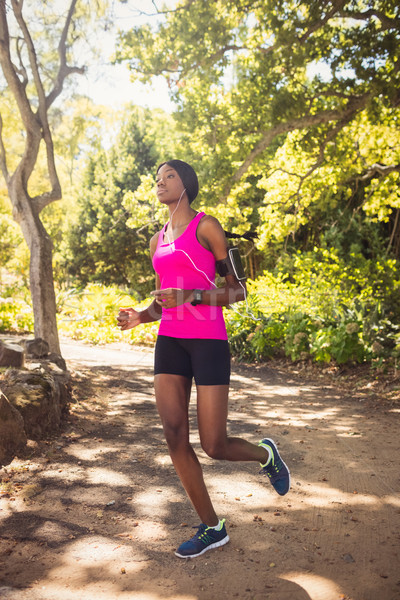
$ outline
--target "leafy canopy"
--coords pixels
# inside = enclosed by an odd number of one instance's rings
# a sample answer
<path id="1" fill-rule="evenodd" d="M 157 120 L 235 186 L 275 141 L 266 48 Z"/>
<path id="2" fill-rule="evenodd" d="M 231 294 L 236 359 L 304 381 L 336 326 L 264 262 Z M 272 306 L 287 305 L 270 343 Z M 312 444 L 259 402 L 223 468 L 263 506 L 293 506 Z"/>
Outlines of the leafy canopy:
<path id="1" fill-rule="evenodd" d="M 145 82 L 158 75 L 166 77 L 177 106 L 175 117 L 183 137 L 185 158 L 194 164 L 202 182 L 202 199 L 208 207 L 215 206 L 216 215 L 229 227 L 242 232 L 248 222 L 262 230 L 260 248 L 265 248 L 272 236 L 282 239 L 302 226 L 310 215 L 309 206 L 330 202 L 336 193 L 345 202 L 343 187 L 363 177 L 373 185 L 365 191 L 368 201 L 365 209 L 378 218 L 388 218 L 397 207 L 395 195 L 399 171 L 398 146 L 393 135 L 398 126 L 399 78 L 399 48 L 400 8 L 395 0 L 308 1 L 276 0 L 219 0 L 211 2 L 181 0 L 172 10 L 164 9 L 164 20 L 156 25 L 149 24 L 121 33 L 116 54 L 117 61 L 128 63 L 133 76 Z M 375 142 L 371 143 L 368 132 L 372 129 Z M 347 139 L 356 133 L 358 140 Z M 322 181 L 323 189 L 315 193 Z M 391 131 L 388 139 L 384 131 Z M 343 178 L 343 160 L 346 174 Z"/>

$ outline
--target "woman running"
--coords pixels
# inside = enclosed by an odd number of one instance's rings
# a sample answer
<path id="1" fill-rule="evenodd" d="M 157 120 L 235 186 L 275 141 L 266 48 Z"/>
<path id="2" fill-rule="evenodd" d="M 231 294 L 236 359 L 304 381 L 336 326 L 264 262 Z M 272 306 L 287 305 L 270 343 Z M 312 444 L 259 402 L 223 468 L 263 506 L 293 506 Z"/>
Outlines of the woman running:
<path id="1" fill-rule="evenodd" d="M 169 208 L 169 221 L 150 241 L 150 252 L 156 276 L 156 289 L 153 293 L 154 299 L 149 307 L 139 312 L 132 308 L 121 309 L 117 321 L 122 331 L 141 324 L 161 320 L 155 350 L 154 380 L 156 401 L 170 455 L 177 474 L 201 521 L 196 535 L 179 546 L 175 554 L 181 558 L 196 557 L 211 549 L 224 545 L 229 541 L 224 519 L 220 519 L 215 511 L 203 478 L 202 468 L 189 440 L 189 424 L 188 411 L 192 380 L 196 384 L 198 429 L 202 448 L 213 459 L 233 461 L 253 461 L 261 464 L 261 473 L 266 474 L 278 494 L 285 495 L 290 487 L 289 469 L 282 459 L 274 442 L 266 437 L 257 446 L 243 439 L 227 435 L 228 398 L 230 378 L 230 354 L 222 307 L 244 299 L 246 294 L 245 285 L 237 279 L 228 255 L 228 248 L 224 232 L 218 220 L 192 208 L 191 204 L 199 192 L 197 174 L 190 165 L 180 160 L 171 160 L 161 164 L 157 169 L 156 184 L 158 200 Z M 216 270 L 225 277 L 225 284 L 217 289 L 214 282 Z"/>

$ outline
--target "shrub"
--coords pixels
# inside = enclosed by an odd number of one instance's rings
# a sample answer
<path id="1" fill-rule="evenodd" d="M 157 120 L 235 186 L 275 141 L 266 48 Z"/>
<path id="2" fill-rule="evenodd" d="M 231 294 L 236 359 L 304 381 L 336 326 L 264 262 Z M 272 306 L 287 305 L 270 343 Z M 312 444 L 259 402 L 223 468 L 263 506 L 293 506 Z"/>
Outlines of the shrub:
<path id="1" fill-rule="evenodd" d="M 281 353 L 281 341 L 285 334 L 286 323 L 277 315 L 266 316 L 259 310 L 257 298 L 253 296 L 249 299 L 248 306 L 244 309 L 236 307 L 232 310 L 225 309 L 225 317 L 230 345 L 232 354 L 242 360 L 247 360 L 253 362 L 258 362 L 272 357 Z"/>
<path id="2" fill-rule="evenodd" d="M 339 364 L 353 361 L 360 362 L 376 359 L 395 358 L 400 355 L 400 326 L 396 324 L 400 319 L 400 303 L 399 299 L 400 281 L 398 263 L 392 260 L 368 261 L 359 255 L 351 257 L 346 263 L 332 250 L 316 250 L 312 253 L 298 254 L 285 258 L 274 273 L 266 272 L 255 281 L 248 283 L 250 304 L 256 307 L 258 321 L 253 320 L 245 309 L 236 314 L 226 311 L 226 317 L 232 353 L 242 359 L 251 360 L 263 360 L 283 353 L 293 360 L 310 359 L 316 362 L 328 362 L 333 360 Z"/>
<path id="3" fill-rule="evenodd" d="M 118 328 L 116 318 L 120 307 L 134 306 L 139 309 L 149 304 L 150 300 L 138 304 L 138 299 L 127 291 L 114 286 L 106 286 L 92 283 L 82 290 L 75 289 L 64 291 L 57 296 L 58 312 L 58 326 L 60 332 L 74 339 L 81 340 L 95 344 L 102 344 L 119 341 L 123 341 L 133 344 L 152 345 L 155 341 L 158 329 L 158 324 L 151 323 L 123 332 Z"/>
<path id="4" fill-rule="evenodd" d="M 396 303 L 400 288 L 400 280 L 394 260 L 383 262 L 372 267 L 361 260 L 361 267 L 351 270 L 333 252 L 319 251 L 284 259 L 275 273 L 266 272 L 255 281 L 248 282 L 249 300 L 224 310 L 232 354 L 242 360 L 257 362 L 288 355 L 293 361 L 306 359 L 318 362 L 334 361 L 339 364 L 354 361 L 380 361 L 400 357 L 400 303 Z M 157 336 L 159 322 L 145 324 L 122 333 L 117 326 L 116 316 L 120 307 L 134 306 L 140 310 L 151 303 L 151 298 L 139 303 L 137 297 L 125 289 L 91 283 L 84 289 L 61 290 L 57 293 L 58 331 L 72 338 L 96 344 L 124 341 L 132 344 L 153 345 Z M 28 288 L 3 288 L 3 296 L 0 300 L 0 331 L 33 331 L 33 317 Z"/>
<path id="5" fill-rule="evenodd" d="M 31 305 L 22 298 L 17 298 L 9 296 L 4 298 L 0 298 L 0 332 L 29 332 L 33 331 L 33 313 Z"/>

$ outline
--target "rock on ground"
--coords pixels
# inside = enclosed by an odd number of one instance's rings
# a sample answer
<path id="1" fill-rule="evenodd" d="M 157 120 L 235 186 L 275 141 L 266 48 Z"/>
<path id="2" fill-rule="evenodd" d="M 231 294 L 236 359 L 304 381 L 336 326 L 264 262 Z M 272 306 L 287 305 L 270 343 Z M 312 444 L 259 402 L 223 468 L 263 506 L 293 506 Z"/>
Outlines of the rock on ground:
<path id="1" fill-rule="evenodd" d="M 5 395 L 0 390 L 0 466 L 9 464 L 13 459 L 25 446 L 27 442 L 27 438 L 24 428 L 24 422 L 22 417 L 18 410 L 12 406 Z"/>

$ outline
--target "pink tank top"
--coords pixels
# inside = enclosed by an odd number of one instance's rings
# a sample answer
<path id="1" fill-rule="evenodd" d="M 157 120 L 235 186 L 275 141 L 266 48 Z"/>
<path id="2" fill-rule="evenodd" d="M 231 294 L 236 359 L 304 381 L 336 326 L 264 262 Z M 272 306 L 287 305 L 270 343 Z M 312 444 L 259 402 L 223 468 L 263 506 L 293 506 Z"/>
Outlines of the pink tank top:
<path id="1" fill-rule="evenodd" d="M 157 247 L 153 257 L 153 267 L 159 276 L 161 289 L 171 288 L 190 289 L 212 289 L 215 278 L 215 259 L 213 254 L 199 243 L 196 234 L 198 224 L 205 213 L 201 212 L 194 217 L 185 230 L 172 244 L 165 243 L 164 234 L 167 224 L 163 228 L 159 234 Z M 219 306 L 200 305 L 192 306 L 189 302 L 174 308 L 162 309 L 162 316 L 158 335 L 181 338 L 228 339 L 222 310 Z"/>

